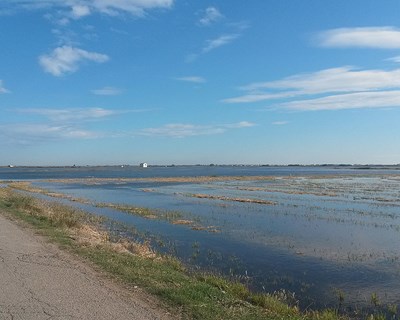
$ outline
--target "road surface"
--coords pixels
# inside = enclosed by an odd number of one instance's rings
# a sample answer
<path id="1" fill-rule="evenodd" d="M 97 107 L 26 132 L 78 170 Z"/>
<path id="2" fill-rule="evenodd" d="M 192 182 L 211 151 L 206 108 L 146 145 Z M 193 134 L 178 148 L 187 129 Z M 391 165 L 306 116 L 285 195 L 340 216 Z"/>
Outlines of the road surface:
<path id="1" fill-rule="evenodd" d="M 0 212 L 0 319 L 30 319 L 111 319 L 115 320 L 126 319 L 143 319 L 162 320 L 171 319 L 168 315 L 157 307 L 156 303 L 138 290 L 138 292 L 129 292 L 113 283 L 71 255 L 44 241 L 41 237 L 36 235 L 29 229 L 23 228 L 3 217 Z"/>

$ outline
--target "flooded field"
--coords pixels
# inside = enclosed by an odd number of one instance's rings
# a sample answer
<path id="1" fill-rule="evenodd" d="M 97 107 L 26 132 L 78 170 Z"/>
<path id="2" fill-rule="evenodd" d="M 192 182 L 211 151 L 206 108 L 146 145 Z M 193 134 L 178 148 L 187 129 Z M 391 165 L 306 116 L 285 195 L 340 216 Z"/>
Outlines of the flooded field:
<path id="1" fill-rule="evenodd" d="M 193 267 L 219 272 L 246 283 L 255 290 L 270 292 L 283 289 L 294 293 L 302 308 L 339 307 L 350 312 L 378 305 L 395 307 L 400 302 L 400 175 L 392 173 L 354 174 L 293 174 L 263 176 L 258 173 L 251 175 L 167 177 L 79 177 L 50 180 L 34 179 L 31 185 L 54 192 L 60 199 L 91 212 L 111 218 L 110 227 L 115 234 L 122 233 L 126 236 L 150 239 L 153 246 L 160 251 L 174 254 Z"/>

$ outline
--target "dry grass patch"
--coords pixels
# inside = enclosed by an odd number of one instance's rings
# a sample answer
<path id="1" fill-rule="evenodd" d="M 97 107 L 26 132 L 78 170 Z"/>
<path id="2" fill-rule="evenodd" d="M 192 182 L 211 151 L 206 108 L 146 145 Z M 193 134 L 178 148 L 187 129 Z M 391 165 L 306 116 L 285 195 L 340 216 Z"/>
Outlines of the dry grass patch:
<path id="1" fill-rule="evenodd" d="M 155 251 L 151 248 L 150 244 L 147 241 L 143 243 L 135 242 L 130 241 L 126 239 L 122 239 L 116 243 L 113 243 L 112 246 L 113 249 L 118 252 L 129 253 L 139 256 L 143 258 L 155 259 L 162 260 L 161 256 L 157 255 Z"/>
<path id="2" fill-rule="evenodd" d="M 180 220 L 173 221 L 172 224 L 179 225 L 193 225 L 194 223 L 194 221 L 190 220 L 178 219 Z"/>

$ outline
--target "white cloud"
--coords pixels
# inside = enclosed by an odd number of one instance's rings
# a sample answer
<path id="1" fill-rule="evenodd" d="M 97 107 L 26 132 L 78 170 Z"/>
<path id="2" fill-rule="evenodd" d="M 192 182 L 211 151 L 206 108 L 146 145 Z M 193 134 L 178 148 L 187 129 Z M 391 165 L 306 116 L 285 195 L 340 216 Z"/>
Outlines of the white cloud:
<path id="1" fill-rule="evenodd" d="M 127 113 L 150 112 L 154 112 L 154 109 L 140 109 L 120 110 L 116 111 L 100 108 L 80 108 L 62 109 L 40 108 L 26 108 L 24 109 L 12 109 L 13 112 L 24 115 L 28 114 L 31 122 L 23 122 L 27 118 L 24 116 L 22 122 L 4 124 L 0 124 L 0 142 L 8 144 L 20 144 L 29 145 L 47 142 L 48 141 L 62 141 L 66 139 L 79 139 L 110 138 L 132 136 L 132 135 L 122 131 L 119 132 L 95 131 L 88 128 L 93 125 L 93 121 L 108 120 L 110 117 Z"/>
<path id="2" fill-rule="evenodd" d="M 294 110 L 305 111 L 328 110 L 359 109 L 357 108 L 377 108 L 400 107 L 400 90 L 394 91 L 364 92 L 349 93 L 345 94 L 335 95 L 312 99 L 293 101 L 280 104 L 281 107 Z"/>
<path id="3" fill-rule="evenodd" d="M 147 128 L 142 130 L 137 133 L 140 135 L 147 136 L 166 137 L 181 138 L 193 136 L 208 135 L 221 134 L 226 132 L 226 130 L 252 127 L 256 124 L 245 121 L 243 121 L 238 123 L 218 125 L 204 125 L 182 124 L 168 124 L 161 127 L 155 128 Z"/>
<path id="4" fill-rule="evenodd" d="M 137 16 L 143 16 L 146 10 L 158 8 L 169 8 L 173 5 L 174 1 L 172 0 L 94 0 L 91 4 L 92 7 L 102 13 L 110 15 L 116 15 L 120 13 L 128 13 Z"/>
<path id="5" fill-rule="evenodd" d="M 21 113 L 35 114 L 49 119 L 54 122 L 67 122 L 86 121 L 90 120 L 99 119 L 111 116 L 116 114 L 117 112 L 101 108 L 85 108 L 77 109 L 79 108 L 63 109 L 50 109 L 41 108 L 37 109 L 21 109 L 17 111 Z"/>
<path id="6" fill-rule="evenodd" d="M 311 73 L 299 74 L 274 81 L 252 83 L 240 89 L 248 92 L 244 95 L 223 100 L 226 103 L 247 103 L 271 100 L 285 100 L 272 106 L 285 109 L 301 111 L 332 110 L 354 109 L 365 108 L 385 108 L 400 107 L 400 69 L 386 70 L 373 69 L 371 70 L 360 70 L 347 66 L 346 67 L 326 69 Z M 275 124 L 283 124 L 279 122 Z"/>
<path id="7" fill-rule="evenodd" d="M 281 125 L 285 125 L 289 123 L 288 121 L 276 121 L 271 123 L 274 125 L 281 126 Z"/>
<path id="8" fill-rule="evenodd" d="M 184 77 L 180 77 L 174 78 L 177 80 L 186 82 L 199 83 L 205 83 L 206 81 L 203 77 L 195 76 L 188 76 Z"/>
<path id="9" fill-rule="evenodd" d="M 384 27 L 370 27 L 348 28 L 341 28 L 328 30 L 318 33 L 315 39 L 320 46 L 327 47 L 360 47 L 367 48 L 390 49 L 396 49 L 400 48 L 400 29 L 389 26 Z"/>
<path id="10" fill-rule="evenodd" d="M 185 62 L 189 63 L 194 61 L 200 56 L 220 47 L 229 44 L 241 36 L 241 34 L 228 34 L 226 35 L 222 35 L 217 38 L 213 39 L 207 40 L 200 53 L 193 53 L 186 56 L 185 61 Z"/>
<path id="11" fill-rule="evenodd" d="M 241 122 L 230 124 L 223 125 L 225 126 L 223 127 L 235 129 L 236 128 L 245 128 L 252 127 L 256 126 L 256 124 L 251 122 L 245 121 L 241 121 Z"/>
<path id="12" fill-rule="evenodd" d="M 66 1 L 54 0 L 14 0 L 6 4 L 3 10 L 14 11 L 19 9 L 26 10 L 51 9 L 66 10 L 65 15 L 76 19 L 84 17 L 94 13 L 100 13 L 113 16 L 121 14 L 129 14 L 135 16 L 144 16 L 147 10 L 162 8 L 170 8 L 174 4 L 174 0 L 70 0 Z"/>
<path id="13" fill-rule="evenodd" d="M 373 91 L 383 91 L 400 89 L 400 69 L 386 70 L 358 70 L 352 67 L 346 67 L 326 69 L 315 72 L 295 75 L 279 80 L 273 81 L 252 83 L 240 89 L 248 92 L 245 95 L 221 100 L 226 103 L 248 103 L 271 100 L 299 98 L 299 96 L 316 95 L 325 95 L 335 93 L 340 94 Z M 289 106 L 289 104 L 283 104 L 280 106 Z M 324 100 L 317 100 L 322 103 Z"/>
<path id="14" fill-rule="evenodd" d="M 208 26 L 222 19 L 223 17 L 223 16 L 216 7 L 209 7 L 205 10 L 204 15 L 199 21 L 199 24 L 203 26 Z"/>
<path id="15" fill-rule="evenodd" d="M 228 44 L 232 42 L 240 36 L 239 34 L 230 34 L 226 35 L 222 35 L 217 38 L 209 40 L 207 40 L 206 45 L 203 47 L 202 52 L 202 53 L 206 53 L 211 51 L 217 48 Z"/>
<path id="16" fill-rule="evenodd" d="M 392 61 L 398 63 L 400 63 L 400 56 L 394 56 L 396 57 L 392 57 L 387 59 L 388 61 Z"/>
<path id="17" fill-rule="evenodd" d="M 22 114 L 35 115 L 43 119 L 35 119 L 28 123 L 0 124 L 0 139 L 7 143 L 27 144 L 28 145 L 46 142 L 47 141 L 61 141 L 67 139 L 89 139 L 100 138 L 112 135 L 108 133 L 89 130 L 85 127 L 89 121 L 102 120 L 123 112 L 118 112 L 101 108 L 86 108 L 54 109 L 47 108 L 27 109 L 13 109 L 13 111 Z"/>
<path id="18" fill-rule="evenodd" d="M 118 88 L 108 86 L 106 87 L 105 87 L 98 89 L 91 90 L 92 93 L 96 95 L 107 95 L 111 96 L 118 95 L 122 93 L 122 90 Z"/>
<path id="19" fill-rule="evenodd" d="M 297 94 L 293 92 L 282 92 L 280 93 L 251 93 L 244 95 L 232 98 L 223 99 L 222 102 L 229 103 L 249 103 L 262 101 L 269 100 L 278 99 L 295 96 Z"/>
<path id="20" fill-rule="evenodd" d="M 75 48 L 70 46 L 64 46 L 56 48 L 53 52 L 47 55 L 43 55 L 39 57 L 39 62 L 45 71 L 55 76 L 61 76 L 65 74 L 70 73 L 76 72 L 79 68 L 80 64 L 85 61 L 91 61 L 99 63 L 103 63 L 109 60 L 109 58 L 107 55 L 94 52 L 89 52 L 85 50 L 79 48 Z"/>
<path id="21" fill-rule="evenodd" d="M 61 26 L 66 26 L 70 23 L 70 19 L 69 19 L 65 17 L 64 17 L 62 18 L 61 18 L 57 20 L 55 20 L 55 23 Z M 49 17 L 50 19 L 52 18 L 50 17 Z"/>
<path id="22" fill-rule="evenodd" d="M 281 80 L 259 83 L 254 83 L 241 88 L 247 91 L 254 91 L 262 89 L 285 90 L 292 90 L 297 94 L 315 94 L 331 92 L 343 92 L 360 91 L 382 89 L 386 89 L 400 87 L 400 69 L 396 69 L 388 71 L 382 70 L 359 70 L 349 65 L 344 67 L 326 69 L 312 73 L 301 74 L 288 77 Z"/>
<path id="23" fill-rule="evenodd" d="M 101 134 L 95 132 L 82 129 L 74 126 L 43 124 L 13 124 L 11 125 L 0 125 L 0 137 L 3 142 L 29 145 L 31 144 L 35 144 L 47 141 L 57 141 L 67 139 L 91 139 L 101 137 Z"/>
<path id="24" fill-rule="evenodd" d="M 18 11 L 19 10 L 38 10 L 45 9 L 49 8 L 55 4 L 57 0 L 14 0 L 10 1 L 3 1 L 2 5 L 1 6 L 1 12 L 5 14 L 12 14 Z"/>
<path id="25" fill-rule="evenodd" d="M 0 80 L 0 94 L 9 93 L 10 91 L 4 87 L 3 82 L 4 81 Z"/>
<path id="26" fill-rule="evenodd" d="M 171 137 L 180 138 L 191 136 L 218 134 L 225 132 L 225 130 L 221 128 L 208 126 L 200 126 L 189 124 L 168 124 L 162 127 L 154 128 L 148 128 L 144 129 L 139 132 L 140 135 L 149 136 Z"/>
<path id="27" fill-rule="evenodd" d="M 75 5 L 73 6 L 72 7 L 72 16 L 77 19 L 87 16 L 91 14 L 91 11 L 89 7 L 85 5 Z"/>

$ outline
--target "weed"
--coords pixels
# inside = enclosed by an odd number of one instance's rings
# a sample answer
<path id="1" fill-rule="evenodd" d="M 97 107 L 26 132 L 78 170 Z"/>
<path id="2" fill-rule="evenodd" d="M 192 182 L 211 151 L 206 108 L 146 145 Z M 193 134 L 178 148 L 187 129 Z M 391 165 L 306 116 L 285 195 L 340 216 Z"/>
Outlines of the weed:
<path id="1" fill-rule="evenodd" d="M 392 318 L 395 318 L 397 314 L 397 305 L 395 304 L 389 304 L 387 307 L 388 311 L 392 316 Z"/>
<path id="2" fill-rule="evenodd" d="M 343 290 L 339 289 L 334 289 L 334 292 L 337 297 L 339 301 L 340 306 L 342 303 L 343 305 L 343 303 L 345 299 L 345 294 Z"/>
<path id="3" fill-rule="evenodd" d="M 376 307 L 380 305 L 380 301 L 378 296 L 376 292 L 375 292 L 371 294 L 371 300 L 370 298 L 371 304 L 375 307 Z"/>
<path id="4" fill-rule="evenodd" d="M 380 313 L 376 314 L 372 314 L 367 317 L 367 320 L 386 320 L 386 316 L 384 314 Z"/>

